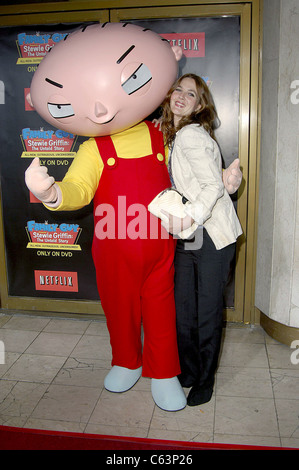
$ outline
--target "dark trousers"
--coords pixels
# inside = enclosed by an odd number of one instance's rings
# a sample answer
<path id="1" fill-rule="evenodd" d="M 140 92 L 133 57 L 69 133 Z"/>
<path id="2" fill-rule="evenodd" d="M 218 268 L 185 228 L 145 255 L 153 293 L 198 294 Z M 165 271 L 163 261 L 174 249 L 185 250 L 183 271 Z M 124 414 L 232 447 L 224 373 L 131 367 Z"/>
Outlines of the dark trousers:
<path id="1" fill-rule="evenodd" d="M 175 291 L 178 345 L 181 368 L 181 373 L 179 377 L 182 386 L 187 387 L 195 386 L 196 388 L 213 389 L 214 377 L 217 367 L 220 348 L 223 322 L 223 294 L 227 281 L 231 263 L 235 252 L 235 243 L 217 251 L 215 246 L 205 229 L 202 230 L 203 241 L 200 249 L 189 249 L 193 246 L 188 242 L 178 240 L 175 258 Z"/>

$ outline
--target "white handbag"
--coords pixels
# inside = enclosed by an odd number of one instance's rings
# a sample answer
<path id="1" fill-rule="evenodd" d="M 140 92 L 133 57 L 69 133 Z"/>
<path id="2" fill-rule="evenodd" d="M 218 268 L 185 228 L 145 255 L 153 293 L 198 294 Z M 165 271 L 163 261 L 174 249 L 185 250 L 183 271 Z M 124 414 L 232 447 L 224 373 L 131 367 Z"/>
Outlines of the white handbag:
<path id="1" fill-rule="evenodd" d="M 154 215 L 162 220 L 162 224 L 166 229 L 169 219 L 166 214 L 163 213 L 162 210 L 166 212 L 171 215 L 175 216 L 179 218 L 183 218 L 187 215 L 185 210 L 187 205 L 191 203 L 180 193 L 180 192 L 173 188 L 167 188 L 156 196 L 151 202 L 148 206 L 148 210 Z M 198 226 L 198 224 L 194 222 L 192 226 L 185 230 L 184 230 L 177 235 L 179 238 L 186 239 L 190 238 L 194 233 Z"/>

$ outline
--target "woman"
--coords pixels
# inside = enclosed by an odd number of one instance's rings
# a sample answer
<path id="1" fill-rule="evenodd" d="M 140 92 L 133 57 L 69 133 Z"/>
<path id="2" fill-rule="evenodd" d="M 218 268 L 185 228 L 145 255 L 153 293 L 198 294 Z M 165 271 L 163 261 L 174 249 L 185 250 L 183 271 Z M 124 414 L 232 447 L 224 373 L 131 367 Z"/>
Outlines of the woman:
<path id="1" fill-rule="evenodd" d="M 174 186 L 188 201 L 185 211 L 186 217 L 180 220 L 180 228 L 177 232 L 195 223 L 199 226 L 195 234 L 195 241 L 178 240 L 175 259 L 175 293 L 177 317 L 177 329 L 179 352 L 182 372 L 179 378 L 183 387 L 191 387 L 187 400 L 188 405 L 193 406 L 209 401 L 213 392 L 214 378 L 218 360 L 221 340 L 223 307 L 223 295 L 235 249 L 235 243 L 242 230 L 230 197 L 224 187 L 222 177 L 222 167 L 220 151 L 214 137 L 213 129 L 217 115 L 210 92 L 205 82 L 199 77 L 193 74 L 186 74 L 180 78 L 169 92 L 164 102 L 161 127 L 170 150 L 169 163 L 170 176 Z M 197 243 L 202 235 L 202 244 Z M 176 232 L 170 228 L 171 233 Z"/>

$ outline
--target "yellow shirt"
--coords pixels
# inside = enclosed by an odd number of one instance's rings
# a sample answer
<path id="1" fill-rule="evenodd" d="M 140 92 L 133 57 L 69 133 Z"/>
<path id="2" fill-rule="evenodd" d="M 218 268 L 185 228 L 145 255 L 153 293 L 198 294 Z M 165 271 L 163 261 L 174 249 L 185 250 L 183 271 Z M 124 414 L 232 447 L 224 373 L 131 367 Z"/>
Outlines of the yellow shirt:
<path id="1" fill-rule="evenodd" d="M 62 203 L 55 210 L 60 210 L 67 211 L 79 209 L 89 204 L 93 198 L 98 187 L 103 169 L 103 164 L 96 142 L 94 138 L 90 138 L 81 145 L 71 165 L 62 182 L 58 183 L 62 193 Z M 119 158 L 141 158 L 153 153 L 152 149 L 150 133 L 146 124 L 142 122 L 133 127 L 122 132 L 111 136 L 114 145 Z"/>

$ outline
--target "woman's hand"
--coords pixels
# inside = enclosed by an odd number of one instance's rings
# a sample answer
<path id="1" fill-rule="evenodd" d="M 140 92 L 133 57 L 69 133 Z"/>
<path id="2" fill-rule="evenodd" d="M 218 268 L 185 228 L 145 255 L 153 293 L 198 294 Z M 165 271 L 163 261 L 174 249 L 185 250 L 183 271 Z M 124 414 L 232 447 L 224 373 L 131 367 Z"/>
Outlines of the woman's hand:
<path id="1" fill-rule="evenodd" d="M 177 235 L 181 232 L 187 229 L 192 226 L 194 222 L 193 218 L 188 215 L 187 215 L 183 218 L 177 217 L 163 210 L 160 211 L 166 216 L 167 220 L 168 221 L 162 221 L 162 225 L 167 231 L 169 233 L 173 235 Z"/>
<path id="2" fill-rule="evenodd" d="M 158 118 L 160 119 L 153 119 L 152 121 L 155 126 L 155 127 L 159 127 L 160 132 L 161 131 L 162 117 Z"/>
<path id="3" fill-rule="evenodd" d="M 229 194 L 231 194 L 235 193 L 238 189 L 242 181 L 242 177 L 243 177 L 240 167 L 240 161 L 239 159 L 235 159 L 229 166 L 227 169 L 223 170 L 223 182 L 225 187 Z"/>

